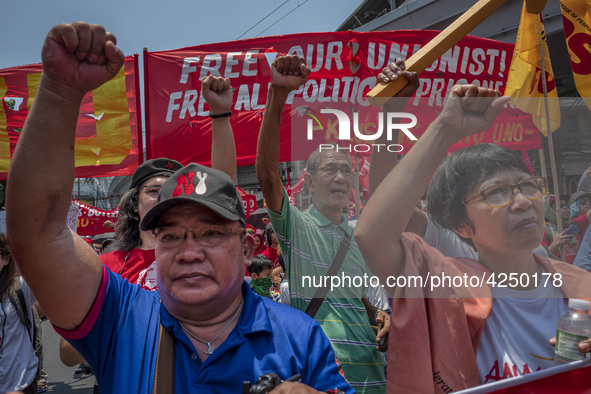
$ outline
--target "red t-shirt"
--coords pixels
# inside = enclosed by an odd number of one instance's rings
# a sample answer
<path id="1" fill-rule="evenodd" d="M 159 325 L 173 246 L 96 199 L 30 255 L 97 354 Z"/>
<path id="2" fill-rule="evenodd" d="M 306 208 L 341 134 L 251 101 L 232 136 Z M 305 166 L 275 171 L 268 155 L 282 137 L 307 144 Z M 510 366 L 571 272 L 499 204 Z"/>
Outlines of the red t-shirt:
<path id="1" fill-rule="evenodd" d="M 589 226 L 589 222 L 586 214 L 584 214 L 576 218 L 571 221 L 572 223 L 577 225 L 580 229 L 582 231 L 574 237 L 579 241 L 579 245 L 581 243 L 582 239 L 584 236 L 586 231 Z"/>
<path id="2" fill-rule="evenodd" d="M 131 283 L 134 284 L 138 283 L 138 278 L 141 271 L 147 269 L 155 260 L 155 252 L 153 249 L 149 250 L 144 250 L 136 248 L 128 252 L 119 250 L 100 255 L 101 260 L 109 270 L 120 275 Z"/>
<path id="3" fill-rule="evenodd" d="M 278 254 L 277 249 L 274 249 L 271 247 L 266 248 L 261 254 L 269 258 L 273 263 L 273 269 L 274 269 L 280 266 L 278 258 Z"/>

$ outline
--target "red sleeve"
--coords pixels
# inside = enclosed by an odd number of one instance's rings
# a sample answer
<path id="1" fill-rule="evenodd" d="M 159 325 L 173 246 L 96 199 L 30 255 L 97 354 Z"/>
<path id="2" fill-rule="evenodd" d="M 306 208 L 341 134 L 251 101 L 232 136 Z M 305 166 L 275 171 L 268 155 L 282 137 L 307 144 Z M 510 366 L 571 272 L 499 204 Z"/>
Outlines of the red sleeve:
<path id="1" fill-rule="evenodd" d="M 547 248 L 548 248 L 553 239 L 547 235 L 546 230 L 545 228 L 544 230 L 543 238 L 541 244 L 541 245 Z"/>
<path id="2" fill-rule="evenodd" d="M 270 253 L 269 249 L 271 249 L 269 246 L 268 248 L 264 250 L 261 254 L 262 255 L 263 255 L 268 258 L 270 258 L 269 251 Z"/>
<path id="3" fill-rule="evenodd" d="M 115 251 L 100 255 L 99 257 L 101 261 L 111 272 L 118 273 L 120 272 L 122 267 L 122 263 L 124 259 L 120 256 L 121 252 L 120 250 Z"/>
<path id="4" fill-rule="evenodd" d="M 583 238 L 587 229 L 589 225 L 589 221 L 586 213 L 572 220 L 572 223 L 577 225 L 580 228 L 581 232 L 581 238 Z"/>

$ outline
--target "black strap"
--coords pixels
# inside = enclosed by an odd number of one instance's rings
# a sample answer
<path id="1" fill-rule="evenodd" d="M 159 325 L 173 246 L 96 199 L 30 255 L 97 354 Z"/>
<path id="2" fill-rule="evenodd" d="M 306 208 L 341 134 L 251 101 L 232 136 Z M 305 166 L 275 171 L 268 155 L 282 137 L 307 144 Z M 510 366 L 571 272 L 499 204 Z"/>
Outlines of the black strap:
<path id="1" fill-rule="evenodd" d="M 26 302 L 19 276 L 14 281 L 13 285 L 9 293 L 9 298 L 19 317 L 20 322 L 26 327 L 33 349 L 39 361 L 37 371 L 37 376 L 32 384 L 33 385 L 36 393 L 37 387 L 37 379 L 42 366 L 43 349 L 42 348 L 42 339 L 40 322 L 37 311 L 34 307 L 29 308 Z M 35 324 L 33 324 L 29 318 L 29 310 L 31 311 Z"/>
<path id="2" fill-rule="evenodd" d="M 333 261 L 326 274 L 327 277 L 331 277 L 337 274 L 348 251 L 350 246 L 351 236 L 346 233 L 343 237 L 341 243 L 333 260 Z M 319 287 L 316 292 L 316 293 L 306 309 L 305 313 L 312 317 L 314 317 L 320 307 L 326 296 L 328 292 L 328 286 L 323 287 Z"/>
<path id="3" fill-rule="evenodd" d="M 20 284 L 20 280 L 18 277 L 15 281 L 13 291 L 9 292 L 9 298 L 18 314 L 20 322 L 26 327 L 32 344 L 34 344 L 34 340 L 31 333 L 32 323 L 29 318 L 28 311 L 28 307 L 24 297 L 24 293 Z"/>

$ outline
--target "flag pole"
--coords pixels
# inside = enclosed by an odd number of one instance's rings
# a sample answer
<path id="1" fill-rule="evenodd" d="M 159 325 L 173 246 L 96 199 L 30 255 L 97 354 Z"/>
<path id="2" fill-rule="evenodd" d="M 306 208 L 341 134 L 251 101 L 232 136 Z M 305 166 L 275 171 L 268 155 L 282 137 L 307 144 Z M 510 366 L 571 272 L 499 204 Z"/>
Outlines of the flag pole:
<path id="1" fill-rule="evenodd" d="M 547 92 L 547 88 L 545 74 L 545 67 L 543 53 L 543 48 L 540 43 L 540 50 L 542 55 L 541 62 L 542 80 L 544 96 L 544 100 L 546 117 L 546 123 L 548 134 L 548 142 L 552 176 L 554 180 L 553 185 L 554 193 L 557 199 L 559 196 L 559 188 L 556 167 L 553 143 L 549 113 L 549 108 Z M 562 227 L 562 221 L 560 213 L 559 205 L 556 205 L 557 217 L 557 223 L 560 229 Z"/>
<path id="2" fill-rule="evenodd" d="M 553 186 L 555 198 L 555 207 L 557 223 L 557 229 L 559 234 L 562 233 L 562 220 L 560 212 L 560 198 L 554 151 L 552 134 L 548 99 L 547 90 L 544 55 L 543 42 L 540 42 L 541 74 L 544 97 L 545 113 L 550 160 L 552 176 L 554 181 Z M 564 248 L 560 248 L 561 260 L 565 260 Z M 539 32 L 538 38 L 542 36 L 542 32 Z"/>
<path id="3" fill-rule="evenodd" d="M 539 149 L 538 151 L 539 153 L 540 163 L 542 174 L 543 178 L 547 178 L 547 172 L 545 158 L 544 151 L 543 149 Z"/>
<path id="4" fill-rule="evenodd" d="M 359 167 L 359 159 L 358 157 L 354 157 L 355 169 L 355 202 L 355 218 L 359 220 L 360 210 L 360 202 L 359 189 L 360 181 L 359 176 L 360 178 Z"/>

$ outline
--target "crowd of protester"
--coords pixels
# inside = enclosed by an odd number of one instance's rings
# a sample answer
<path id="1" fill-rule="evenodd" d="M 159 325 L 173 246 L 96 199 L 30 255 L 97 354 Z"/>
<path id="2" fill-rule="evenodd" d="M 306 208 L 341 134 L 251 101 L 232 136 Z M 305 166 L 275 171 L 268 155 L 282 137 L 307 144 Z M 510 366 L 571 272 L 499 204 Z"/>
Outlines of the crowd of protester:
<path id="1" fill-rule="evenodd" d="M 403 160 L 389 152 L 372 152 L 369 199 L 354 229 L 346 214 L 355 175 L 347 149 L 312 151 L 304 180 L 314 199 L 307 211 L 291 205 L 278 171 L 280 118 L 289 94 L 306 83 L 310 69 L 299 56 L 280 56 L 272 63 L 269 90 L 257 146 L 256 171 L 268 214 L 265 228 L 246 230 L 244 208 L 235 186 L 236 152 L 231 122 L 232 88 L 228 78 L 205 76 L 201 87 L 212 117 L 212 168 L 161 158 L 145 161 L 134 173 L 129 191 L 121 198 L 115 232 L 95 250 L 65 225 L 73 172 L 73 142 L 79 106 L 84 94 L 111 79 L 124 62 L 113 36 L 99 26 L 80 22 L 55 26 L 46 37 L 43 52 L 44 74 L 13 159 L 7 189 L 7 242 L 0 236 L 1 274 L 0 391 L 41 392 L 48 389 L 32 327 L 22 324 L 11 296 L 18 285 L 26 299 L 28 321 L 39 322 L 34 303 L 62 337 L 59 354 L 66 365 L 87 364 L 97 377 L 95 392 L 192 392 L 199 389 L 238 393 L 245 381 L 253 384 L 264 374 L 277 373 L 282 381 L 279 392 L 415 393 L 445 388 L 455 391 L 491 382 L 491 372 L 499 362 L 522 374 L 553 366 L 553 347 L 548 344 L 570 298 L 591 298 L 591 187 L 591 167 L 582 174 L 576 194 L 551 196 L 544 178 L 533 175 L 516 154 L 493 144 L 478 144 L 444 157 L 451 143 L 489 128 L 507 99 L 494 90 L 468 85 L 455 86 L 441 113 Z M 444 275 L 560 275 L 562 285 L 542 288 L 529 282 L 507 290 L 490 285 L 449 287 L 434 293 L 420 287 L 346 286 L 306 286 L 302 278 L 376 276 L 385 284 L 390 277 Z M 398 60 L 380 72 L 378 82 L 389 83 L 404 75 L 409 84 L 381 108 L 385 112 L 401 112 L 419 85 L 419 77 Z M 31 185 L 17 180 L 31 178 L 42 164 L 49 176 Z M 423 213 L 416 204 L 426 191 L 428 211 Z M 38 200 L 32 197 L 40 187 L 52 198 Z M 591 339 L 578 344 L 581 352 L 590 351 Z"/>

